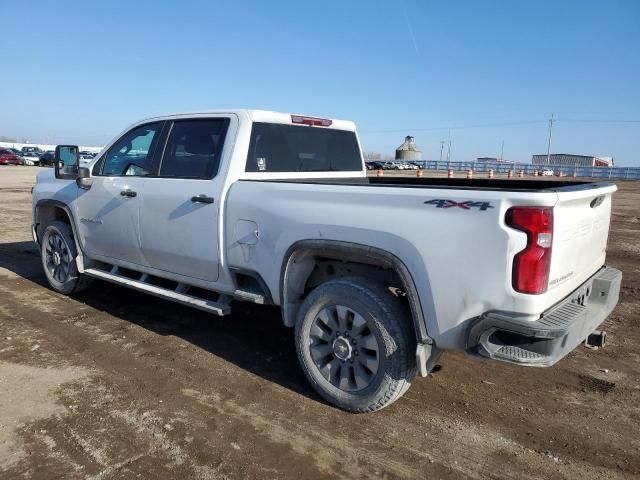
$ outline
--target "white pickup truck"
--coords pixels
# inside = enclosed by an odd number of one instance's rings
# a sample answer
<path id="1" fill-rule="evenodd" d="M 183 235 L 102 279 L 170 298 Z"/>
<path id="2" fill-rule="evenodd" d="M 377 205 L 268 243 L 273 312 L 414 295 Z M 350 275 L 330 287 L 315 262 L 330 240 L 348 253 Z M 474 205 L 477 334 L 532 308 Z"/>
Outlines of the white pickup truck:
<path id="1" fill-rule="evenodd" d="M 613 184 L 546 180 L 513 180 L 367 177 L 353 122 L 254 110 L 223 110 L 146 119 L 126 129 L 85 167 L 79 165 L 77 146 L 58 146 L 54 169 L 40 173 L 33 191 L 33 237 L 40 246 L 43 267 L 52 289 L 70 295 L 87 287 L 94 278 L 115 283 L 220 315 L 229 314 L 233 299 L 280 306 L 284 325 L 294 328 L 299 362 L 310 383 L 328 402 L 353 412 L 378 410 L 402 396 L 417 373 L 426 377 L 445 350 L 464 351 L 471 355 L 523 365 L 546 366 L 554 364 L 592 334 L 617 304 L 622 273 L 605 265 L 612 196 L 617 188 Z"/>

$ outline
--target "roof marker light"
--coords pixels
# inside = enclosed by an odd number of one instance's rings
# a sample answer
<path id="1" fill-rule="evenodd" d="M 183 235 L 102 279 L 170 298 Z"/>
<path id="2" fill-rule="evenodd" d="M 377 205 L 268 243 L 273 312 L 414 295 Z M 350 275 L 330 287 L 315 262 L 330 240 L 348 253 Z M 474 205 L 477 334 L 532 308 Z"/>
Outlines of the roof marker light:
<path id="1" fill-rule="evenodd" d="M 327 127 L 332 125 L 332 120 L 313 117 L 300 116 L 296 115 L 291 115 L 291 119 L 292 123 L 308 125 L 313 126 L 323 126 Z"/>

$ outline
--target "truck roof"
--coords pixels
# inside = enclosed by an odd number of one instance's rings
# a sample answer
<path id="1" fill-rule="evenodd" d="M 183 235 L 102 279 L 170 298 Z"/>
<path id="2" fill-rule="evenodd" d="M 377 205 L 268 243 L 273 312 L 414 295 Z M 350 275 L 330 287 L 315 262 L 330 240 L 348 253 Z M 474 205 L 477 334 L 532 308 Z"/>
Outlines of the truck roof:
<path id="1" fill-rule="evenodd" d="M 196 117 L 211 114 L 233 114 L 246 119 L 252 122 L 258 122 L 292 124 L 291 116 L 296 116 L 318 118 L 325 118 L 323 117 L 314 116 L 255 109 L 216 109 L 208 110 L 204 109 L 189 112 L 185 112 L 165 115 L 148 118 L 135 123 L 134 125 L 151 121 L 163 120 L 167 120 L 175 118 L 183 118 Z M 355 123 L 347 120 L 329 119 L 333 123 L 328 127 L 321 128 L 330 128 L 351 131 L 356 131 Z"/>

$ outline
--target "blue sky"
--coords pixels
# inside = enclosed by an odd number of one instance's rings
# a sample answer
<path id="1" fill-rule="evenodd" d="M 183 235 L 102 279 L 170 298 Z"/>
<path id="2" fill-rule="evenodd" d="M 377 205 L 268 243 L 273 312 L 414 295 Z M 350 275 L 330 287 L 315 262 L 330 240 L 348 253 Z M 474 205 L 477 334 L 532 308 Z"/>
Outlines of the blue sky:
<path id="1" fill-rule="evenodd" d="M 640 166 L 640 0 L 494 1 L 237 1 L 124 2 L 2 0 L 2 74 L 0 78 L 0 135 L 27 138 L 35 142 L 103 144 L 131 123 L 152 115 L 209 108 L 249 107 L 356 120 L 365 149 L 390 154 L 409 132 L 415 136 L 427 159 L 438 159 L 440 142 L 451 132 L 453 161 L 498 155 L 504 139 L 504 158 L 528 162 L 532 153 L 546 153 L 547 120 L 553 111 L 557 119 L 551 151 L 614 156 L 617 164 Z"/>

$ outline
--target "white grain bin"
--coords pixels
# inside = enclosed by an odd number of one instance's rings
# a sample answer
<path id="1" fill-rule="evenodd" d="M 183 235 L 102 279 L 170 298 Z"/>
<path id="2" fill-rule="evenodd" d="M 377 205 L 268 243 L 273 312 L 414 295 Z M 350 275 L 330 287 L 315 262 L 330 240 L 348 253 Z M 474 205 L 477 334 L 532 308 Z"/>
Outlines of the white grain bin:
<path id="1" fill-rule="evenodd" d="M 415 142 L 415 138 L 411 136 L 406 136 L 404 143 L 397 148 L 395 152 L 395 159 L 403 161 L 413 161 L 422 159 L 422 152 L 416 144 Z"/>

